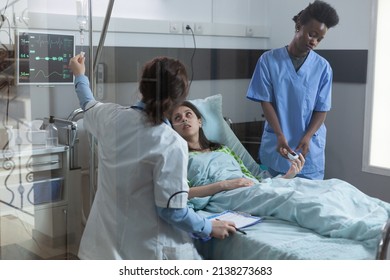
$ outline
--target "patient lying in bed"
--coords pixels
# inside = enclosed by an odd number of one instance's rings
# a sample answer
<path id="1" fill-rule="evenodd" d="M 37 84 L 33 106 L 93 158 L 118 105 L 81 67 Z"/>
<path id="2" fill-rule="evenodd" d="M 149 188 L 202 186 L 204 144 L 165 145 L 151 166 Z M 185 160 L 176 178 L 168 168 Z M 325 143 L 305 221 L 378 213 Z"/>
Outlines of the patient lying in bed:
<path id="1" fill-rule="evenodd" d="M 198 110 L 190 102 L 179 107 L 173 112 L 171 120 L 176 131 L 187 141 L 190 148 L 188 170 L 188 180 L 190 185 L 189 202 L 196 210 L 205 210 L 209 212 L 221 212 L 228 209 L 245 212 L 260 216 L 272 216 L 295 223 L 302 227 L 310 229 L 322 235 L 337 238 L 346 238 L 364 242 L 369 246 L 376 246 L 383 226 L 389 218 L 390 212 L 390 204 L 368 196 L 361 192 L 356 188 L 343 180 L 333 179 L 320 181 L 297 178 L 289 179 L 302 169 L 303 159 L 293 162 L 286 178 L 280 177 L 264 179 L 254 177 L 229 147 L 211 142 L 204 137 L 198 138 L 203 134 L 201 126 L 202 119 Z"/>

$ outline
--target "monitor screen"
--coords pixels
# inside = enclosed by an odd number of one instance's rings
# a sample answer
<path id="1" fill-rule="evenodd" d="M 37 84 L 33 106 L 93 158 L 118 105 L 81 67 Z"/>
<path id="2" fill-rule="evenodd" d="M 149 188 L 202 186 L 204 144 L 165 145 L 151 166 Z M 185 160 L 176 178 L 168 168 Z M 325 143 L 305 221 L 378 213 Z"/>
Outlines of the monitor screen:
<path id="1" fill-rule="evenodd" d="M 24 84 L 29 85 L 33 84 L 38 85 L 71 84 L 73 83 L 73 74 L 68 66 L 70 58 L 74 57 L 75 49 L 75 38 L 74 34 L 56 33 L 44 33 L 25 31 L 27 32 L 19 32 L 17 38 L 18 45 L 17 50 L 17 82 L 20 86 Z"/>

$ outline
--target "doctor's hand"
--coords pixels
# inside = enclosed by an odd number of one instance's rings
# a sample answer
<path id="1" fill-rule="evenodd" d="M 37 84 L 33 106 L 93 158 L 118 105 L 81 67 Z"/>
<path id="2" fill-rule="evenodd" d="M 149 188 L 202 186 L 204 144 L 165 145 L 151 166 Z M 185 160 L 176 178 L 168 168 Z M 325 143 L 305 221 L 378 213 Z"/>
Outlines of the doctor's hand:
<path id="1" fill-rule="evenodd" d="M 299 158 L 294 160 L 289 160 L 291 163 L 291 165 L 288 171 L 287 172 L 282 178 L 289 179 L 293 178 L 298 174 L 300 173 L 305 163 L 305 159 L 302 153 L 300 153 L 299 156 Z"/>
<path id="2" fill-rule="evenodd" d="M 69 66 L 72 71 L 74 76 L 83 75 L 85 74 L 85 57 L 79 54 L 70 59 Z"/>
<path id="3" fill-rule="evenodd" d="M 217 220 L 213 220 L 212 223 L 212 229 L 211 236 L 216 238 L 223 239 L 236 232 L 235 224 L 233 222 Z"/>

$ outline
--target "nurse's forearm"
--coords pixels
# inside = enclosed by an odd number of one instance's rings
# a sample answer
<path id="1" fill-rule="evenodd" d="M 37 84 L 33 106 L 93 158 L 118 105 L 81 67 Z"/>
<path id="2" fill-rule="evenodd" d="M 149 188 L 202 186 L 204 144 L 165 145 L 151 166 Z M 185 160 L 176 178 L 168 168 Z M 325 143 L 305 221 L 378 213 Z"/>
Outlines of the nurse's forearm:
<path id="1" fill-rule="evenodd" d="M 277 136 L 282 136 L 283 134 L 282 130 L 280 126 L 279 120 L 277 116 L 276 112 L 272 104 L 272 103 L 263 101 L 261 104 L 265 118 L 272 128 Z"/>
<path id="2" fill-rule="evenodd" d="M 79 101 L 80 107 L 84 110 L 89 101 L 94 101 L 95 99 L 91 90 L 89 86 L 89 82 L 88 78 L 84 75 L 77 75 L 79 76 L 75 76 L 75 80 L 74 82 L 75 86 L 75 90 L 77 94 Z"/>
<path id="3" fill-rule="evenodd" d="M 306 130 L 305 137 L 309 139 L 314 135 L 324 122 L 326 118 L 327 112 L 324 112 L 314 111 L 310 122 L 309 125 L 308 129 Z"/>

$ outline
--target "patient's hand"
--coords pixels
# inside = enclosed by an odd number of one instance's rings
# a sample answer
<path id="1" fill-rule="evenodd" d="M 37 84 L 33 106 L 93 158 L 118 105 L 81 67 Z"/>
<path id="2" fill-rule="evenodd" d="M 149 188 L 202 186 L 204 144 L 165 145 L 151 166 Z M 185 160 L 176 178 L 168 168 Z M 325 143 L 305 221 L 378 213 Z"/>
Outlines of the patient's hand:
<path id="1" fill-rule="evenodd" d="M 232 179 L 219 182 L 221 183 L 221 189 L 224 190 L 230 190 L 243 187 L 253 186 L 254 184 L 255 183 L 251 180 L 247 178 L 239 178 L 235 179 Z"/>
<path id="2" fill-rule="evenodd" d="M 288 171 L 283 177 L 283 178 L 290 179 L 295 177 L 302 169 L 305 163 L 305 159 L 303 155 L 301 154 L 299 154 L 299 158 L 295 160 L 289 160 L 291 161 L 291 165 L 289 170 Z"/>

